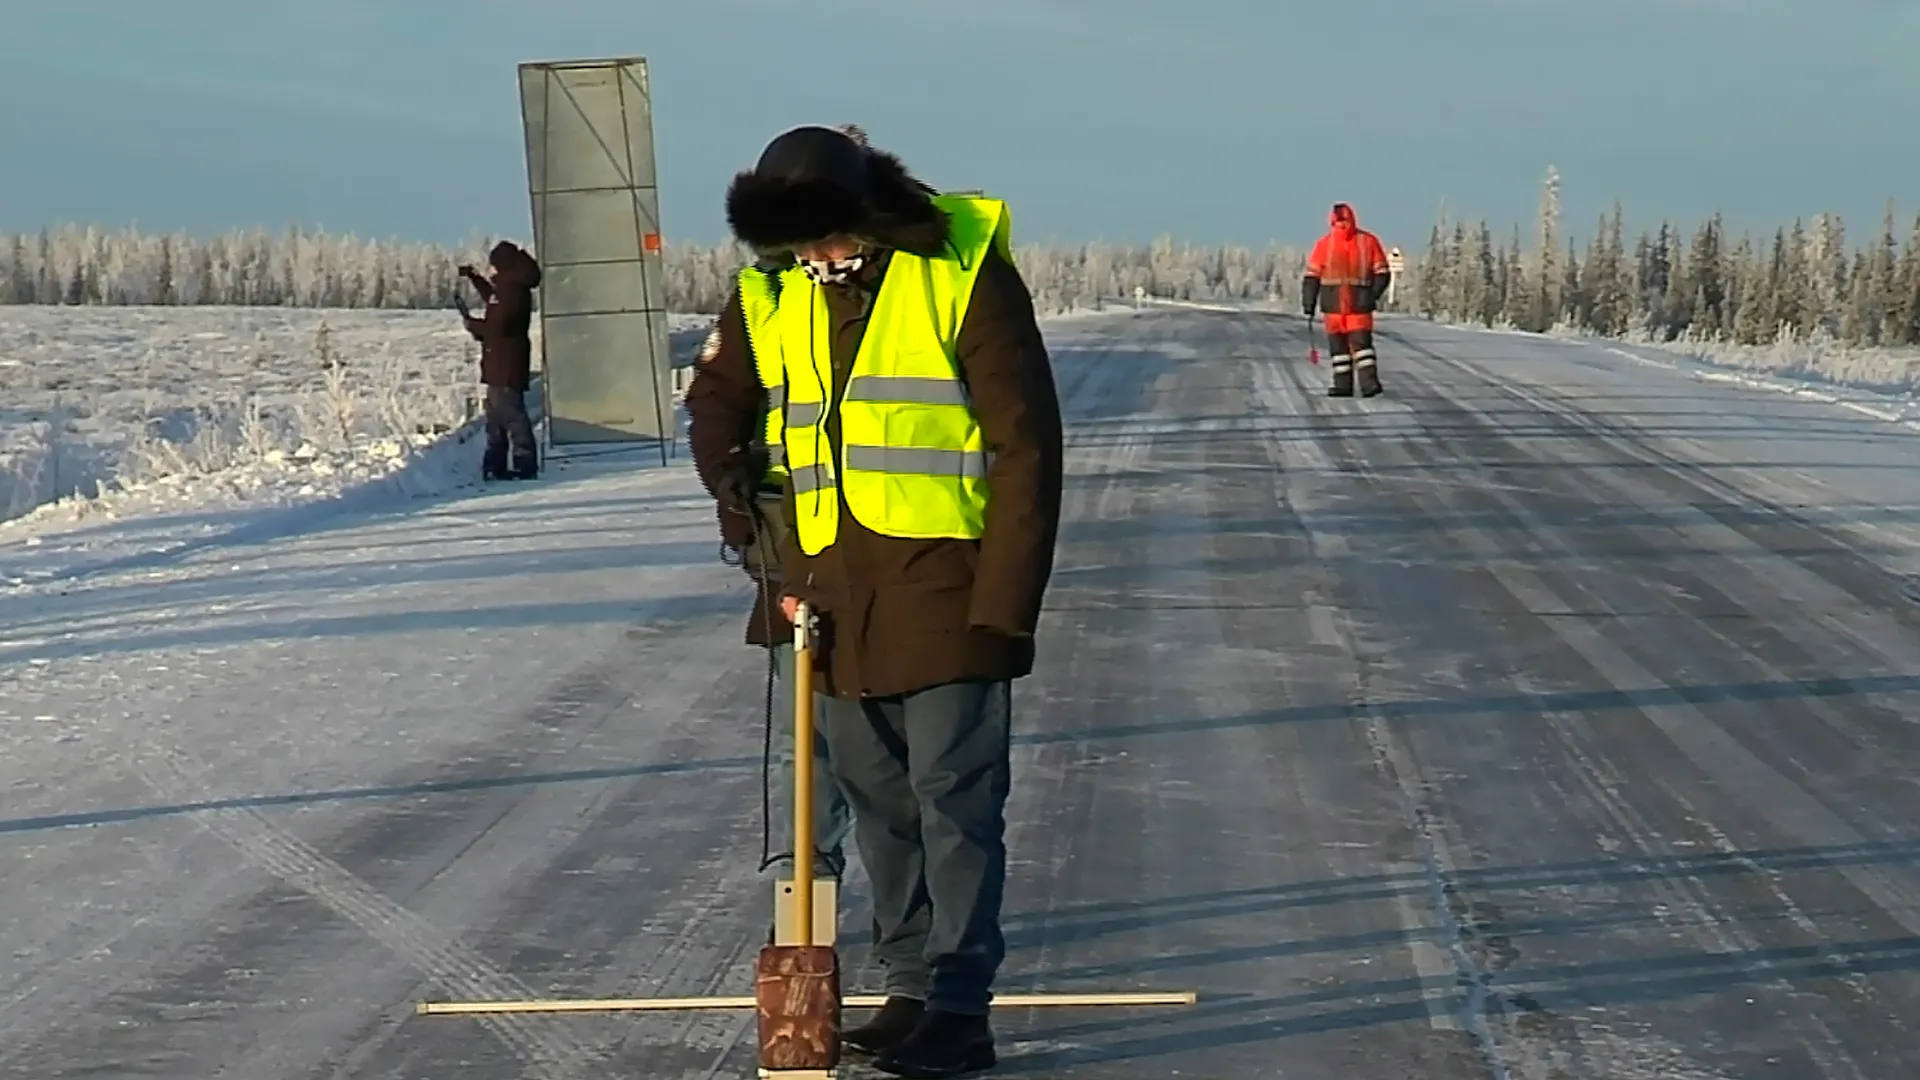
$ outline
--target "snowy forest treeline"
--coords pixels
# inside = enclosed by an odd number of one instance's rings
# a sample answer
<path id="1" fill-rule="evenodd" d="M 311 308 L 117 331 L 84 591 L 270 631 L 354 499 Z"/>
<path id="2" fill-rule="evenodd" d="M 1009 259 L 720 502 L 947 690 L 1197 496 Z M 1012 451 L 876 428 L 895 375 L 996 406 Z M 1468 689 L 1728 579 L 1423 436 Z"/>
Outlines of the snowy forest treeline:
<path id="1" fill-rule="evenodd" d="M 256 228 L 207 238 L 64 225 L 28 235 L 0 236 L 0 304 L 83 305 L 191 305 L 430 309 L 451 307 L 458 284 L 456 269 L 460 263 L 482 264 L 493 238 L 477 236 L 461 247 L 373 240 L 296 230 L 276 233 Z M 1268 250 L 1179 246 L 1168 238 L 1144 249 L 1098 244 L 1071 247 L 1023 245 L 1015 255 L 1042 312 L 1055 313 L 1097 307 L 1101 299 L 1132 295 L 1138 287 L 1157 297 L 1196 300 L 1260 300 L 1285 289 L 1296 293 L 1304 252 L 1282 246 Z M 668 307 L 678 313 L 718 312 L 749 252 L 734 242 L 710 247 L 668 243 L 664 250 Z"/>
<path id="2" fill-rule="evenodd" d="M 1563 228 L 1560 175 L 1550 168 L 1541 185 L 1540 212 L 1529 237 L 1516 226 L 1500 240 L 1486 221 L 1438 221 L 1431 230 L 1422 253 L 1409 252 L 1411 287 L 1402 294 L 1412 309 L 1435 319 L 1536 331 L 1568 329 L 1600 336 L 1763 344 L 1826 337 L 1855 347 L 1920 345 L 1920 216 L 1915 217 L 1900 243 L 1897 207 L 1890 200 L 1876 229 L 1856 245 L 1839 214 L 1819 214 L 1778 227 L 1770 235 L 1730 234 L 1719 215 L 1690 226 L 1664 221 L 1629 240 L 1623 211 L 1617 201 L 1582 246 Z"/>
<path id="3" fill-rule="evenodd" d="M 1550 168 L 1542 184 L 1539 215 L 1531 227 L 1496 230 L 1487 220 L 1439 220 L 1421 245 L 1410 238 L 1382 238 L 1406 248 L 1409 264 L 1394 306 L 1439 320 L 1534 330 L 1567 329 L 1594 334 L 1761 344 L 1824 335 L 1852 345 L 1920 345 L 1920 216 L 1903 231 L 1891 201 L 1876 230 L 1856 238 L 1837 214 L 1818 214 L 1759 235 L 1730 233 L 1719 216 L 1690 225 L 1663 221 L 1632 235 L 1617 203 L 1582 242 L 1561 221 L 1561 176 Z M 369 240 L 313 232 L 249 230 L 209 238 L 68 226 L 0 239 L 0 304 L 251 305 L 344 308 L 443 308 L 451 305 L 459 262 L 480 262 L 492 238 L 477 236 L 461 247 Z M 1141 289 L 1156 297 L 1202 301 L 1297 300 L 1303 248 L 1198 247 L 1163 239 L 1150 247 L 1020 245 L 1016 257 L 1042 312 L 1053 313 L 1091 308 Z M 717 311 L 748 252 L 730 243 L 716 246 L 666 245 L 668 307 L 679 312 Z"/>

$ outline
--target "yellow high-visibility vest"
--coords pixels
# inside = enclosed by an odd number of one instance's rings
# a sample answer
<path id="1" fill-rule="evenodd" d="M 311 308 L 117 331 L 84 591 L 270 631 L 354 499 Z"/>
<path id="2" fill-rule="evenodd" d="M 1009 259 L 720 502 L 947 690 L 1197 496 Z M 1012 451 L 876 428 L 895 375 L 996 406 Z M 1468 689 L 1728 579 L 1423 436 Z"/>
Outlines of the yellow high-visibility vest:
<path id="1" fill-rule="evenodd" d="M 784 370 L 774 324 L 777 314 L 776 283 L 769 274 L 750 266 L 742 269 L 737 278 L 743 320 L 759 380 L 766 392 L 767 400 L 762 428 L 769 459 L 764 481 L 771 487 L 778 487 L 784 482 L 787 472 L 784 457 L 782 418 L 785 404 Z"/>
<path id="2" fill-rule="evenodd" d="M 936 258 L 893 251 L 838 407 L 842 447 L 833 461 L 826 432 L 833 382 L 830 321 L 823 291 L 797 267 L 783 273 L 776 317 L 786 388 L 783 439 L 794 487 L 797 537 L 802 552 L 814 556 L 835 542 L 842 498 L 857 521 L 877 534 L 914 539 L 978 539 L 984 532 L 990 454 L 972 410 L 956 357 L 957 340 L 983 260 L 993 248 L 1011 263 L 1010 216 L 1004 202 L 971 194 L 934 197 L 951 221 L 948 249 Z"/>

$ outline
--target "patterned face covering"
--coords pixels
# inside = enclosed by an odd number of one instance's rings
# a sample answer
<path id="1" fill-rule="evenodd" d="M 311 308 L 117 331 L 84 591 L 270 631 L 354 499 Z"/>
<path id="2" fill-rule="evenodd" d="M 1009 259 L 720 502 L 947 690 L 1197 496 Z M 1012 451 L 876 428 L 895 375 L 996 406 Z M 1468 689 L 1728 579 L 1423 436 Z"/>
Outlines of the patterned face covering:
<path id="1" fill-rule="evenodd" d="M 845 259 L 835 260 L 800 260 L 800 264 L 807 276 L 817 284 L 826 285 L 846 284 L 865 265 L 865 255 L 855 255 Z"/>

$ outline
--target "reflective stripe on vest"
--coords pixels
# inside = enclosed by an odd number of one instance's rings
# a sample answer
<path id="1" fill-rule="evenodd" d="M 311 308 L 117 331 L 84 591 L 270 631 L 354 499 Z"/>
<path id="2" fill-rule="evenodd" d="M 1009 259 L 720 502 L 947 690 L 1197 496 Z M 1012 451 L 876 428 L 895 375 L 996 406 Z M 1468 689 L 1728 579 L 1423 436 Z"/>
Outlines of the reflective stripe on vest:
<path id="1" fill-rule="evenodd" d="M 976 196 L 935 196 L 951 220 L 949 246 L 941 256 L 931 258 L 893 251 L 838 406 L 842 445 L 837 467 L 828 454 L 826 389 L 833 385 L 830 322 L 822 292 L 797 268 L 785 272 L 778 321 L 788 389 L 784 434 L 796 499 L 795 531 L 802 551 L 814 556 L 836 541 L 840 502 L 868 529 L 883 535 L 915 539 L 977 539 L 984 531 L 990 456 L 960 377 L 955 349 L 983 258 L 994 247 L 1011 262 L 1010 218 L 1003 202 Z"/>
<path id="2" fill-rule="evenodd" d="M 751 266 L 740 271 L 737 280 L 743 318 L 758 378 L 766 393 L 767 405 L 762 424 L 762 434 L 769 460 L 765 480 L 770 486 L 778 486 L 784 482 L 786 471 L 783 442 L 782 417 L 786 397 L 778 339 L 774 329 L 777 312 L 776 283 L 771 276 Z"/>

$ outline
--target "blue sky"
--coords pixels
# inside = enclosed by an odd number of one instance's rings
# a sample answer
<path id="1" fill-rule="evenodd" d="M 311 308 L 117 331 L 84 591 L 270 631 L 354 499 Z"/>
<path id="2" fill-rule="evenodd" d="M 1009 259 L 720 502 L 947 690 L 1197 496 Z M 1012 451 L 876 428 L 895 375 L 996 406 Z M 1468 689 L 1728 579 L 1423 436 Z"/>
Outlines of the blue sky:
<path id="1" fill-rule="evenodd" d="M 523 60 L 642 54 L 653 64 L 663 215 L 670 238 L 710 242 L 723 236 L 723 185 L 775 133 L 796 123 L 857 121 L 937 187 L 983 187 L 1013 202 L 1018 239 L 1145 241 L 1162 232 L 1200 243 L 1306 242 L 1320 231 L 1329 202 L 1348 198 L 1388 242 L 1420 246 L 1442 198 L 1456 215 L 1530 222 L 1545 166 L 1562 170 L 1569 225 L 1581 236 L 1612 199 L 1623 200 L 1631 223 L 1725 211 L 1738 227 L 1766 227 L 1827 209 L 1845 213 L 1856 231 L 1876 225 L 1886 197 L 1902 199 L 1902 231 L 1920 202 L 1920 0 L 1035 0 L 465 0 L 174 0 L 6 0 L 0 54 L 0 232 L 68 220 L 199 231 L 294 222 L 365 235 L 456 241 L 475 231 L 525 235 L 527 213 L 514 65 Z"/>

